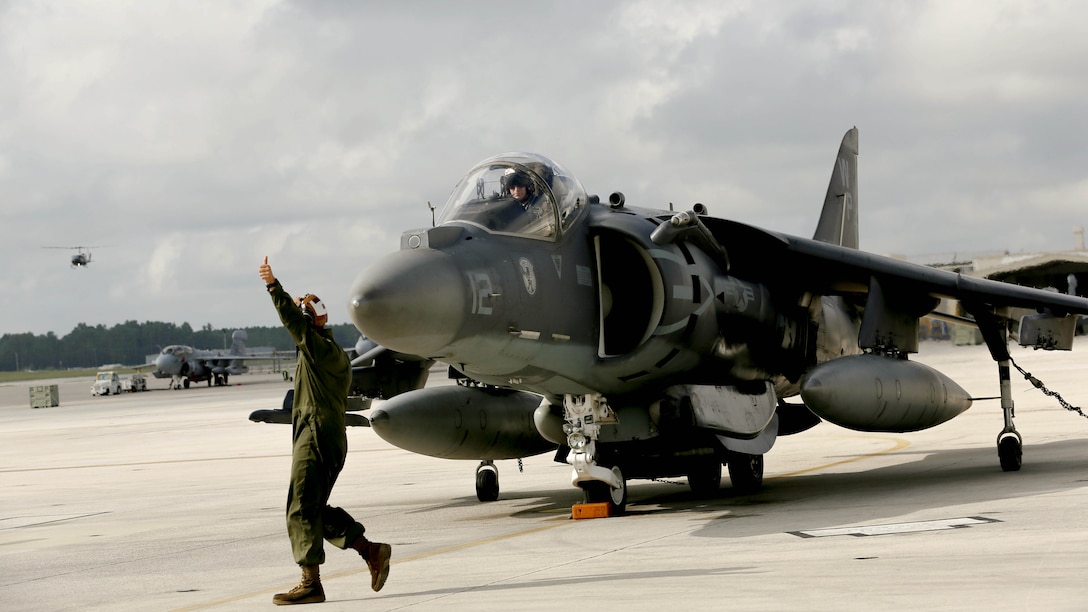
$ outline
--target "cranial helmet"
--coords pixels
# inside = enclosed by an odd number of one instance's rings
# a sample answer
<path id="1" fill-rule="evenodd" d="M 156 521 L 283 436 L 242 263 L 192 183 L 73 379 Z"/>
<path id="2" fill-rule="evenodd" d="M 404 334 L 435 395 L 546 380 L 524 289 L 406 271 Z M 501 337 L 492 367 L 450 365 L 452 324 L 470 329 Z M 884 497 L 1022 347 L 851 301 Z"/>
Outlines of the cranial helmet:
<path id="1" fill-rule="evenodd" d="M 315 326 L 322 329 L 328 320 L 327 309 L 323 302 L 315 295 L 307 293 L 299 300 L 299 305 L 307 319 Z"/>
<path id="2" fill-rule="evenodd" d="M 507 169 L 503 176 L 504 188 L 509 189 L 515 185 L 525 187 L 531 191 L 533 190 L 533 183 L 529 176 L 523 172 L 512 169 Z"/>

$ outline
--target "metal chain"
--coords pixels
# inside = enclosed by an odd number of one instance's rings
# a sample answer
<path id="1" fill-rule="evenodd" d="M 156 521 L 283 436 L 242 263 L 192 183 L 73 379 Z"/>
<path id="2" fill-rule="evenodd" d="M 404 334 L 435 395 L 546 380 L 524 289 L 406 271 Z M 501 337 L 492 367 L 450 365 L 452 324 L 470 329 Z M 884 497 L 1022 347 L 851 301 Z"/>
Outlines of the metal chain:
<path id="1" fill-rule="evenodd" d="M 678 481 L 659 478 L 651 478 L 649 481 L 675 485 L 685 486 L 689 483 Z"/>
<path id="2" fill-rule="evenodd" d="M 1056 398 L 1059 403 L 1067 410 L 1078 414 L 1083 417 L 1088 418 L 1088 416 L 1078 407 L 1072 405 L 1063 398 L 1056 392 L 1049 389 L 1038 379 L 1033 376 L 1018 365 L 1015 361 L 1010 358 L 1010 361 L 1017 370 L 1034 386 L 1043 392 L 1045 395 Z"/>

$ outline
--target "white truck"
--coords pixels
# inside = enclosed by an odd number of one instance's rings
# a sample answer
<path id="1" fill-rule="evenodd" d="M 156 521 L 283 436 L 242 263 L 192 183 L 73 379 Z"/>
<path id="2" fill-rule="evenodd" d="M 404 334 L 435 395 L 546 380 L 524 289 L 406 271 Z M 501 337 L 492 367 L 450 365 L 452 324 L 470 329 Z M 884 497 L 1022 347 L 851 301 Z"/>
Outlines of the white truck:
<path id="1" fill-rule="evenodd" d="M 135 373 L 121 378 L 121 390 L 127 392 L 138 392 L 147 390 L 146 383 L 146 379 L 144 375 L 140 373 Z"/>
<path id="2" fill-rule="evenodd" d="M 116 394 L 120 393 L 121 389 L 121 383 L 120 378 L 115 371 L 106 371 L 104 372 L 99 372 L 92 386 L 91 390 L 92 396 Z"/>

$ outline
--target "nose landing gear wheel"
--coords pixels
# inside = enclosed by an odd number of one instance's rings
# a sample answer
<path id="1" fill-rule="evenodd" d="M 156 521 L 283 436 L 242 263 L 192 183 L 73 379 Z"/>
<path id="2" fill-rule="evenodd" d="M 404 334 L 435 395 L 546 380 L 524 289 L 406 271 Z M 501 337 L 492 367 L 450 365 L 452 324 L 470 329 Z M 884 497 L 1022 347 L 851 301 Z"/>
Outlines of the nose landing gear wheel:
<path id="1" fill-rule="evenodd" d="M 613 488 L 607 483 L 599 481 L 589 481 L 581 483 L 585 503 L 609 503 L 613 514 L 621 514 L 625 511 L 627 500 L 627 484 L 622 472 L 618 466 L 612 466 L 611 471 L 621 485 L 617 488 Z"/>

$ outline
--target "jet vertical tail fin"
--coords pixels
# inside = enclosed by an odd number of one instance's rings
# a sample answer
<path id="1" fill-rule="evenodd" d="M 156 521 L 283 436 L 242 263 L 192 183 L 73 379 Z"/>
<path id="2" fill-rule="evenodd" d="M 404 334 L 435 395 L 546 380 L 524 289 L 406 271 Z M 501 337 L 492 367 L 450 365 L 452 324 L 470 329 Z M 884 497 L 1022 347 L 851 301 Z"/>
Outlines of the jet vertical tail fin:
<path id="1" fill-rule="evenodd" d="M 246 355 L 246 342 L 248 338 L 246 332 L 243 330 L 236 330 L 232 335 L 232 343 L 229 354 L 232 355 Z"/>
<path id="2" fill-rule="evenodd" d="M 859 247 L 858 228 L 857 158 L 858 154 L 858 131 L 855 127 L 846 132 L 841 143 L 832 173 L 818 225 L 814 235 L 814 240 L 856 249 Z"/>

